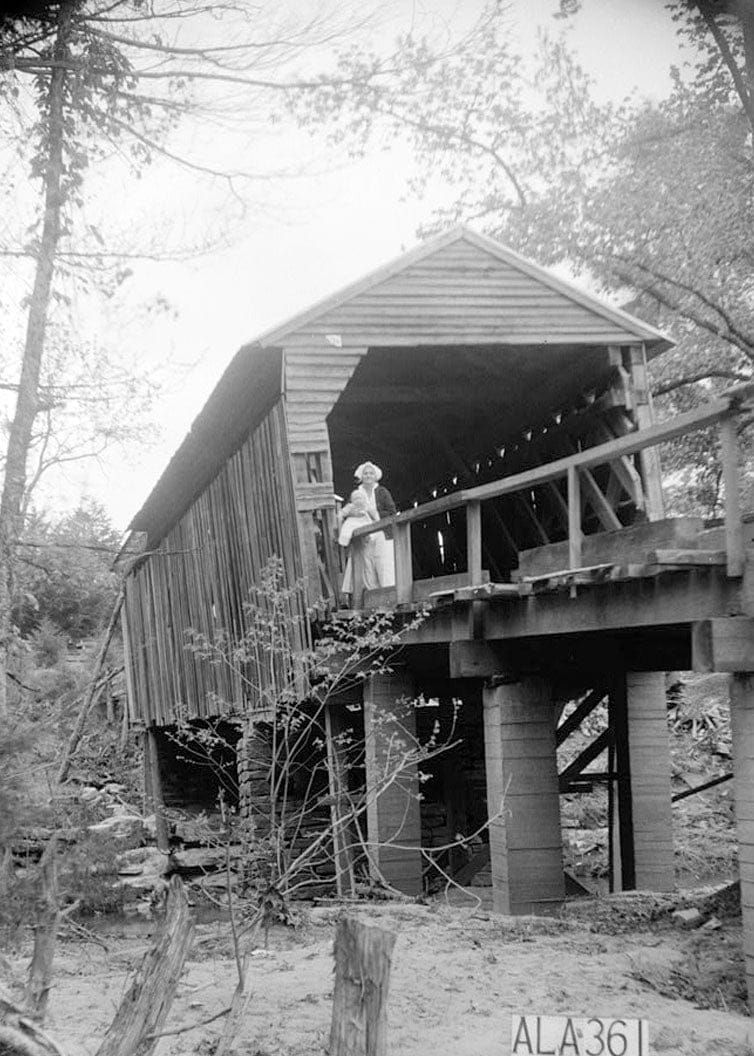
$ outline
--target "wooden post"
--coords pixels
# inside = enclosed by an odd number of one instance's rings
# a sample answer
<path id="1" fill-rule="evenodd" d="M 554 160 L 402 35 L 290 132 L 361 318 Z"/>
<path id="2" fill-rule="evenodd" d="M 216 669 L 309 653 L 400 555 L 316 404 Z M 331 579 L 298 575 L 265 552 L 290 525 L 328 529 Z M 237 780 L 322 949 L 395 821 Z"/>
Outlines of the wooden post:
<path id="1" fill-rule="evenodd" d="M 348 828 L 342 820 L 347 808 L 345 792 L 347 792 L 347 779 L 345 753 L 342 745 L 337 740 L 342 731 L 342 715 L 337 703 L 328 702 L 324 707 L 324 720 L 327 755 L 331 821 L 333 844 L 333 852 L 337 895 L 341 896 L 354 893 L 355 880 Z"/>
<path id="2" fill-rule="evenodd" d="M 408 604 L 412 601 L 413 585 L 413 574 L 411 540 L 411 523 L 403 523 L 394 525 L 395 566 L 396 570 L 396 599 L 398 604 Z"/>
<path id="3" fill-rule="evenodd" d="M 612 827 L 608 834 L 612 847 L 613 874 L 610 880 L 611 891 L 633 890 L 635 886 L 634 850 L 628 717 L 627 692 L 625 675 L 621 672 L 613 681 L 609 693 L 609 720 L 612 728 L 615 757 L 616 777 L 614 803 L 615 808 Z"/>
<path id="4" fill-rule="evenodd" d="M 363 924 L 352 917 L 345 917 L 338 925 L 335 942 L 335 975 L 331 1032 L 328 1050 L 329 1056 L 387 1056 L 387 1004 L 392 954 L 397 935 L 384 929 Z"/>
<path id="5" fill-rule="evenodd" d="M 569 568 L 579 568 L 582 564 L 581 498 L 579 473 L 577 467 L 569 466 L 567 472 L 568 496 L 569 559 Z"/>
<path id="6" fill-rule="evenodd" d="M 145 788 L 148 812 L 153 812 L 155 816 L 155 823 L 156 841 L 158 849 L 166 855 L 169 851 L 169 833 L 164 804 L 160 769 L 159 754 L 156 731 L 153 727 L 148 727 L 145 732 L 144 743 Z"/>
<path id="7" fill-rule="evenodd" d="M 152 949 L 147 953 L 120 1005 L 96 1056 L 131 1056 L 138 1052 L 140 1056 L 150 1056 L 158 1042 L 158 1035 L 166 1019 L 174 998 L 179 979 L 193 939 L 194 925 L 190 917 L 187 899 L 180 878 L 174 876 L 170 882 L 164 927 Z"/>
<path id="8" fill-rule="evenodd" d="M 635 420 L 640 431 L 654 425 L 654 414 L 648 380 L 645 346 L 642 344 L 630 346 L 631 379 L 633 391 Z M 662 519 L 664 515 L 664 498 L 662 490 L 662 476 L 658 449 L 654 446 L 640 450 L 639 456 L 646 496 L 646 512 L 650 520 Z"/>
<path id="9" fill-rule="evenodd" d="M 541 679 L 527 678 L 517 682 L 505 682 L 483 687 L 485 758 L 493 898 L 493 906 L 496 912 L 519 914 L 551 912 L 563 903 L 565 896 L 555 734 L 555 713 L 550 686 Z"/>
<path id="10" fill-rule="evenodd" d="M 480 501 L 469 501 L 466 506 L 467 528 L 467 568 L 471 585 L 479 585 L 482 581 L 482 536 L 481 505 Z"/>
<path id="11" fill-rule="evenodd" d="M 364 584 L 364 551 L 362 539 L 356 539 L 352 545 L 352 583 L 353 587 L 351 599 L 351 607 L 354 611 L 363 608 Z"/>
<path id="12" fill-rule="evenodd" d="M 614 856 L 616 867 L 613 878 L 613 890 L 671 890 L 674 885 L 674 865 L 669 742 L 664 673 L 649 671 L 616 675 L 610 694 L 611 721 L 614 733 L 618 775 L 618 821 L 619 853 Z"/>
<path id="13" fill-rule="evenodd" d="M 743 575 L 745 554 L 744 549 L 740 506 L 738 452 L 735 419 L 726 417 L 720 424 L 720 442 L 724 492 L 725 530 L 727 558 L 727 571 L 729 576 L 735 577 Z"/>
<path id="14" fill-rule="evenodd" d="M 409 895 L 421 894 L 422 888 L 421 831 L 418 772 L 415 765 L 404 765 L 399 780 L 391 780 L 415 737 L 414 685 L 408 671 L 395 667 L 389 672 L 370 675 L 364 683 L 363 700 L 368 841 L 375 879 L 383 878 L 387 883 Z"/>

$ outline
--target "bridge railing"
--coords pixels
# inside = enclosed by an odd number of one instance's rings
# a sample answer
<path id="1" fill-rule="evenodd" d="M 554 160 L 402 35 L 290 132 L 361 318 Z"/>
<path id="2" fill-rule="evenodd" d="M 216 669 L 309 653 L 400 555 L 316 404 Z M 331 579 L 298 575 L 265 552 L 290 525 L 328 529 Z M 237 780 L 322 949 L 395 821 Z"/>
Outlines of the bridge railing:
<path id="1" fill-rule="evenodd" d="M 567 483 L 569 568 L 581 568 L 583 536 L 580 473 L 716 424 L 719 429 L 722 477 L 724 489 L 724 514 L 727 574 L 740 577 L 744 566 L 744 548 L 739 491 L 739 457 L 736 420 L 746 402 L 754 398 L 754 383 L 747 383 L 736 387 L 703 405 L 665 422 L 631 433 L 571 455 L 498 480 L 458 491 L 357 529 L 354 533 L 355 540 L 392 526 L 395 548 L 396 604 L 410 603 L 413 596 L 412 525 L 434 515 L 461 508 L 466 510 L 467 542 L 467 566 L 470 586 L 483 582 L 481 502 L 525 490 L 565 477 Z M 359 547 L 354 554 L 354 585 L 361 583 Z M 361 607 L 362 597 L 358 587 L 351 602 L 355 608 Z"/>

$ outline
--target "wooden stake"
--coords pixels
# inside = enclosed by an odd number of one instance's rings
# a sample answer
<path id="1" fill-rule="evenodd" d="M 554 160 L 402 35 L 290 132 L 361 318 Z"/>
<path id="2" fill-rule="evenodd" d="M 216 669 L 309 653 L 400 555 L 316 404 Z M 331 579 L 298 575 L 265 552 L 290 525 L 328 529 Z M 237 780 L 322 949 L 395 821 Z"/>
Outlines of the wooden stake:
<path id="1" fill-rule="evenodd" d="M 380 928 L 366 925 L 351 917 L 345 917 L 338 925 L 335 943 L 335 978 L 332 1022 L 328 1056 L 387 1056 L 387 1002 L 392 954 L 396 939 L 396 934 Z"/>
<path id="2" fill-rule="evenodd" d="M 180 878 L 174 876 L 170 882 L 164 927 L 153 948 L 147 953 L 130 986 L 97 1053 L 97 1056 L 131 1056 L 138 1052 L 139 1056 L 150 1056 L 158 1041 L 157 1037 L 168 1015 L 194 934 L 194 925 L 189 915 L 188 903 Z"/>

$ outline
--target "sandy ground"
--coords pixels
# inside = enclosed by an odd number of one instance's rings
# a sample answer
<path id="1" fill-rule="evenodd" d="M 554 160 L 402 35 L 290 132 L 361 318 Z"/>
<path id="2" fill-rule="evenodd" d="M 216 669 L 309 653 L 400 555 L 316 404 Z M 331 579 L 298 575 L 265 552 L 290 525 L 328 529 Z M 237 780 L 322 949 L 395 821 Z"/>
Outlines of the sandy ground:
<path id="1" fill-rule="evenodd" d="M 750 1018 L 730 1012 L 704 1011 L 683 1000 L 666 999 L 631 976 L 671 962 L 687 940 L 687 934 L 669 928 L 615 935 L 594 933 L 587 924 L 570 919 L 501 918 L 478 906 L 469 909 L 440 903 L 428 905 L 372 904 L 354 910 L 363 919 L 397 932 L 389 1004 L 390 1052 L 404 1056 L 506 1056 L 510 1053 L 511 1012 L 642 1017 L 649 1021 L 651 1052 L 672 1056 L 745 1056 L 754 1052 L 747 1041 L 754 1033 Z M 269 948 L 256 951 L 252 959 L 254 996 L 236 1051 L 247 1056 L 307 1056 L 327 1052 L 333 980 L 332 943 L 339 909 L 319 908 L 307 912 L 298 930 L 276 928 L 269 934 Z M 150 944 L 149 936 L 107 926 L 99 932 L 108 949 L 91 942 L 64 938 L 59 948 L 56 979 L 47 1027 L 72 1054 L 94 1054 L 132 973 Z M 174 1029 L 204 1021 L 228 1005 L 236 980 L 227 924 L 200 924 L 166 1029 Z M 159 1041 L 158 1056 L 211 1052 L 223 1026 L 220 1020 Z M 19 972 L 27 962 L 20 955 L 15 965 Z"/>

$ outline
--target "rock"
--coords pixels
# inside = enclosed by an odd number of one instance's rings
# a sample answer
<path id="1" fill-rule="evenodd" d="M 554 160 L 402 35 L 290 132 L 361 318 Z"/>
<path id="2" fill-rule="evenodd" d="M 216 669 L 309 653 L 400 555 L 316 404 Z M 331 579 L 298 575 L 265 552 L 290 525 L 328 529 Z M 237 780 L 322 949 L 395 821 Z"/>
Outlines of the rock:
<path id="1" fill-rule="evenodd" d="M 702 923 L 704 919 L 699 909 L 695 907 L 676 910 L 672 915 L 673 922 L 680 927 L 688 929 L 699 927 Z"/>
<path id="2" fill-rule="evenodd" d="M 721 922 L 718 918 L 713 916 L 706 921 L 702 926 L 701 930 L 708 931 L 713 931 L 720 930 L 722 926 Z"/>
<path id="3" fill-rule="evenodd" d="M 119 857 L 119 872 L 120 884 L 138 890 L 152 891 L 160 888 L 164 883 L 164 878 L 169 868 L 169 857 L 153 847 L 145 847 L 126 852 Z"/>
<path id="4" fill-rule="evenodd" d="M 141 835 L 143 829 L 143 821 L 139 815 L 117 814 L 112 817 L 88 827 L 88 831 L 111 836 L 115 838 L 124 838 Z"/>

